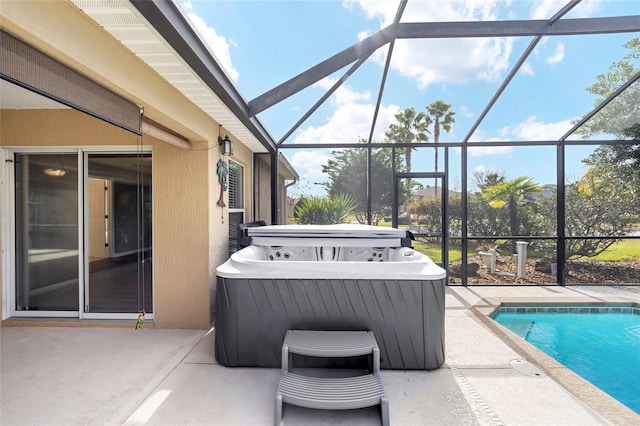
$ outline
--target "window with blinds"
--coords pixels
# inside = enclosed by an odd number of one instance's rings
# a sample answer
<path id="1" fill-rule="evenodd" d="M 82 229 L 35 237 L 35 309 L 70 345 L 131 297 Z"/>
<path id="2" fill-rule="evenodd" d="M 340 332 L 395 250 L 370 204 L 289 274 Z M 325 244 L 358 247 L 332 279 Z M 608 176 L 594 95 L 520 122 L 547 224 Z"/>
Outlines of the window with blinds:
<path id="1" fill-rule="evenodd" d="M 244 168 L 241 164 L 229 159 L 228 189 L 229 203 L 229 256 L 239 249 L 238 243 L 239 239 L 239 225 L 244 222 Z"/>
<path id="2" fill-rule="evenodd" d="M 229 199 L 229 210 L 238 209 L 244 209 L 244 193 L 243 189 L 244 179 L 244 167 L 235 161 L 229 160 L 229 167 L 228 191 Z"/>

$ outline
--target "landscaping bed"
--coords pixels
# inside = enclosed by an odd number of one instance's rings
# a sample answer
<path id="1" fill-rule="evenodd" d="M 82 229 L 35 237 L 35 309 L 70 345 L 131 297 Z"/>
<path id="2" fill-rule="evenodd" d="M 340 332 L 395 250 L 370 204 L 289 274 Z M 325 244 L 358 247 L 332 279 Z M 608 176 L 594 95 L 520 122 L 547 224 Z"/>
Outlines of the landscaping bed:
<path id="1" fill-rule="evenodd" d="M 482 263 L 480 256 L 469 256 L 467 284 L 513 284 L 520 285 L 553 284 L 557 283 L 556 275 L 552 274 L 551 265 L 548 261 L 539 259 L 531 258 L 527 261 L 525 277 L 521 278 L 516 277 L 517 266 L 515 260 L 508 256 L 498 255 L 496 261 L 496 273 L 490 273 L 488 269 L 481 267 Z M 640 261 L 617 261 L 571 260 L 566 262 L 565 279 L 566 284 L 613 284 L 630 283 L 640 284 Z M 461 261 L 453 261 L 449 266 L 450 284 L 461 284 Z"/>

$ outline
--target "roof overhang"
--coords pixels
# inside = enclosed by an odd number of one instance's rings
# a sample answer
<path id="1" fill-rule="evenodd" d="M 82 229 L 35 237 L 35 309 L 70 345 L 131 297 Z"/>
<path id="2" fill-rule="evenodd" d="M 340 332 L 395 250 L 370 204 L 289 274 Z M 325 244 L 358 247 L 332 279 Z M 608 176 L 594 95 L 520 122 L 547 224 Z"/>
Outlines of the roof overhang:
<path id="1" fill-rule="evenodd" d="M 80 0 L 71 0 L 79 9 L 161 76 L 194 104 L 208 115 L 253 152 L 275 152 L 275 141 L 259 120 L 248 116 L 248 103 L 224 71 L 178 5 L 171 1 L 112 0 L 108 1 Z"/>
<path id="2" fill-rule="evenodd" d="M 280 165 L 279 172 L 282 177 L 286 180 L 290 180 L 295 181 L 299 180 L 299 176 L 296 170 L 282 153 L 279 153 L 279 159 Z"/>

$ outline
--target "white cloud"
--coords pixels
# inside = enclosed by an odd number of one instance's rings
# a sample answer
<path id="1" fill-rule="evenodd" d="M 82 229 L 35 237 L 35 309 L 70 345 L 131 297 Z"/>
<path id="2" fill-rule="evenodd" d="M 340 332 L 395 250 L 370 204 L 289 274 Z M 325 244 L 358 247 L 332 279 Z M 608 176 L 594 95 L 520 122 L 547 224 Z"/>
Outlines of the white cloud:
<path id="1" fill-rule="evenodd" d="M 322 165 L 326 164 L 330 157 L 322 152 L 316 151 L 298 151 L 293 154 L 291 162 L 295 169 L 301 172 L 304 178 L 316 181 L 328 177 L 322 171 Z"/>
<path id="2" fill-rule="evenodd" d="M 529 61 L 525 61 L 520 70 L 523 74 L 532 76 L 535 75 L 535 72 L 532 67 Z"/>
<path id="3" fill-rule="evenodd" d="M 475 80 L 497 81 L 508 67 L 514 38 L 479 38 L 471 39 L 453 38 L 436 40 L 396 40 L 391 66 L 397 72 L 418 82 L 420 88 L 424 89 L 433 84 L 442 83 L 465 83 Z M 401 22 L 428 22 L 496 20 L 499 7 L 510 4 L 508 0 L 468 0 L 452 2 L 441 1 L 436 3 L 424 1 L 408 2 Z M 387 2 L 364 0 L 344 0 L 342 4 L 351 9 L 357 4 L 369 18 L 378 18 L 381 27 L 391 24 L 396 12 L 397 2 Z M 382 65 L 387 51 L 383 49 L 374 54 L 373 59 Z"/>
<path id="4" fill-rule="evenodd" d="M 472 173 L 477 174 L 475 173 L 484 174 L 491 174 L 493 173 L 502 174 L 504 173 L 501 169 L 493 167 L 487 167 L 483 165 L 479 165 L 473 169 Z"/>
<path id="5" fill-rule="evenodd" d="M 604 0 L 583 0 L 578 7 L 574 8 L 577 9 L 575 15 L 571 16 L 574 17 L 579 18 L 591 16 L 603 7 Z"/>
<path id="6" fill-rule="evenodd" d="M 190 1 L 184 1 L 180 3 L 184 9 L 193 26 L 198 32 L 210 51 L 231 79 L 236 83 L 239 76 L 238 70 L 233 66 L 229 48 L 231 45 L 235 46 L 234 42 L 218 34 L 214 28 L 208 26 L 206 22 L 198 15 L 192 11 L 192 5 Z"/>
<path id="7" fill-rule="evenodd" d="M 396 42 L 391 63 L 391 67 L 396 70 L 399 74 L 417 81 L 419 88 L 423 90 L 432 84 L 447 83 L 461 84 L 471 82 L 475 80 L 497 81 L 509 66 L 509 59 L 512 49 L 513 40 L 490 38 L 481 39 L 452 39 L 430 40 L 400 40 Z"/>
<path id="8" fill-rule="evenodd" d="M 546 59 L 547 64 L 555 64 L 560 62 L 564 59 L 565 55 L 565 45 L 562 43 L 558 43 L 556 47 L 556 50 L 554 54 Z"/>
<path id="9" fill-rule="evenodd" d="M 509 142 L 517 139 L 531 141 L 546 140 L 557 140 L 569 130 L 573 125 L 571 119 L 561 121 L 552 123 L 545 123 L 537 120 L 537 116 L 531 116 L 523 122 L 503 127 L 499 132 L 500 137 L 491 137 L 487 138 L 482 130 L 476 130 L 470 139 L 470 142 Z M 513 151 L 513 146 L 474 146 L 468 148 L 468 153 L 475 157 L 491 155 L 502 155 L 507 154 Z"/>
<path id="10" fill-rule="evenodd" d="M 537 19 L 548 20 L 566 5 L 567 0 L 543 0 L 541 1 L 534 2 L 531 11 L 531 19 Z M 581 18 L 591 16 L 602 7 L 603 0 L 583 0 L 564 17 Z"/>
<path id="11" fill-rule="evenodd" d="M 473 169 L 473 173 L 483 173 L 487 170 L 485 166 L 483 165 L 479 165 Z"/>
<path id="12" fill-rule="evenodd" d="M 316 126 L 311 125 L 298 131 L 294 137 L 293 143 L 299 144 L 310 143 L 357 143 L 359 139 L 365 139 L 369 137 L 375 106 L 371 102 L 371 94 L 366 91 L 358 91 L 343 83 L 334 93 L 328 101 L 334 108 L 331 114 L 322 125 Z M 384 132 L 395 119 L 394 115 L 401 109 L 396 105 L 381 105 L 378 114 L 376 128 L 373 137 L 373 141 L 382 141 L 384 137 Z M 317 162 L 307 161 L 305 167 L 310 180 L 316 180 L 324 176 L 321 171 L 321 166 L 326 163 L 326 156 L 320 158 L 314 151 L 306 155 L 301 155 L 298 161 L 319 157 Z M 326 78 L 313 85 L 326 90 L 331 87 L 337 80 Z M 297 167 L 297 163 L 291 163 Z"/>
<path id="13" fill-rule="evenodd" d="M 371 93 L 368 91 L 359 92 L 353 89 L 349 86 L 343 83 L 332 95 L 328 101 L 333 105 L 342 105 L 355 103 L 362 100 L 366 101 L 371 100 Z M 312 87 L 319 87 L 325 90 L 328 90 L 336 83 L 337 79 L 327 77 L 312 85 Z"/>
<path id="14" fill-rule="evenodd" d="M 330 97 L 329 103 L 335 107 L 331 115 L 322 126 L 310 126 L 298 132 L 293 143 L 355 143 L 361 138 L 368 138 L 375 108 L 371 102 L 371 93 L 367 91 L 358 91 L 343 83 Z M 391 123 L 395 122 L 394 114 L 399 111 L 399 107 L 395 105 L 381 105 L 378 113 L 376 129 L 380 129 L 374 133 L 373 139 L 381 142 L 384 138 L 384 132 Z M 313 85 L 326 90 L 333 86 L 335 79 L 326 78 Z"/>
<path id="15" fill-rule="evenodd" d="M 368 19 L 378 19 L 381 28 L 382 27 L 387 26 L 391 24 L 396 13 L 398 5 L 398 2 L 394 1 L 366 0 L 343 0 L 342 3 L 343 7 L 352 12 L 355 6 L 359 6 L 365 13 Z"/>
<path id="16" fill-rule="evenodd" d="M 491 146 L 485 147 L 473 146 L 468 148 L 468 152 L 471 156 L 476 157 L 486 156 L 493 155 L 502 155 L 507 154 L 513 151 L 513 146 Z"/>
<path id="17" fill-rule="evenodd" d="M 468 148 L 468 152 L 471 156 L 476 157 L 486 156 L 493 155 L 502 155 L 507 154 L 513 151 L 513 146 L 489 146 L 485 147 L 479 146 L 473 146 Z M 477 142 L 481 141 L 486 142 L 507 142 L 507 139 L 493 138 L 485 138 L 484 132 L 477 130 L 470 139 L 471 142 Z"/>
<path id="18" fill-rule="evenodd" d="M 474 157 L 478 157 L 492 155 L 502 155 L 507 154 L 513 151 L 513 146 L 469 146 L 467 152 Z M 483 130 L 477 129 L 469 139 L 470 142 L 508 142 L 508 139 L 492 138 L 486 138 Z M 461 148 L 455 148 L 455 152 L 461 153 Z"/>
<path id="19" fill-rule="evenodd" d="M 467 118 L 471 118 L 474 117 L 475 114 L 467 107 L 463 105 L 463 106 L 460 107 L 459 114 Z"/>
<path id="20" fill-rule="evenodd" d="M 531 10 L 531 19 L 548 20 L 567 3 L 563 0 L 541 0 L 543 1 L 534 2 L 533 6 Z"/>
<path id="21" fill-rule="evenodd" d="M 515 137 L 524 140 L 536 141 L 537 140 L 557 140 L 569 130 L 572 126 L 572 121 L 571 119 L 550 123 L 545 123 L 537 120 L 537 116 L 531 116 L 521 123 L 510 125 L 499 130 L 502 137 Z"/>
<path id="22" fill-rule="evenodd" d="M 332 114 L 322 126 L 310 126 L 303 130 L 296 135 L 293 143 L 356 143 L 361 138 L 368 138 L 370 131 L 375 106 L 371 104 L 365 104 L 351 103 L 338 106 Z M 399 107 L 395 105 L 389 105 L 387 106 L 381 106 L 378 115 L 376 129 L 380 129 L 375 132 L 373 139 L 381 142 L 384 138 L 384 132 L 391 123 L 395 122 L 394 114 L 399 111 Z"/>
<path id="23" fill-rule="evenodd" d="M 493 155 L 502 155 L 511 153 L 513 151 L 513 147 L 505 146 L 485 146 L 487 147 L 479 146 L 471 146 L 467 148 L 467 153 L 474 157 L 479 157 Z M 453 149 L 455 153 L 459 154 L 463 151 L 459 146 Z"/>

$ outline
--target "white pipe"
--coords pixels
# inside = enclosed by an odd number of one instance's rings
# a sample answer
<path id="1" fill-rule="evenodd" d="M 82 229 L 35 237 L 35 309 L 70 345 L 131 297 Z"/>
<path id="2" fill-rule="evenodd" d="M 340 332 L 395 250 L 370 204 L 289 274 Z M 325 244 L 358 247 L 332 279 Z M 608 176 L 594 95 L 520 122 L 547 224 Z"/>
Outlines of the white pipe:
<path id="1" fill-rule="evenodd" d="M 528 242 L 518 241 L 516 242 L 517 262 L 517 274 L 516 274 L 518 278 L 524 278 L 526 274 L 527 254 L 527 248 Z"/>
<path id="2" fill-rule="evenodd" d="M 182 149 L 192 149 L 192 145 L 189 141 L 174 135 L 162 129 L 153 125 L 146 121 L 142 121 L 141 125 L 141 129 L 142 133 L 164 142 Z"/>

